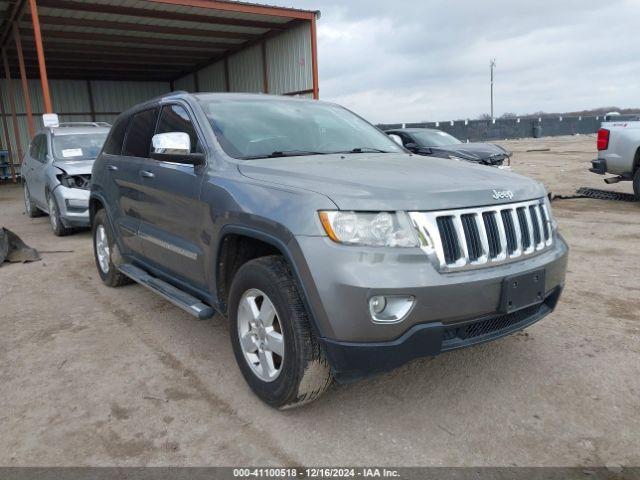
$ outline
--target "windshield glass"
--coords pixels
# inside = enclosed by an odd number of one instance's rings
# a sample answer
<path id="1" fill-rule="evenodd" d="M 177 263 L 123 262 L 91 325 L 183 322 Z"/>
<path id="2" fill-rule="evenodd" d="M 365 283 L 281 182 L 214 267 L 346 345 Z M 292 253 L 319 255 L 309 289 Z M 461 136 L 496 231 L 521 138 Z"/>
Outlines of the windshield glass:
<path id="1" fill-rule="evenodd" d="M 67 161 L 80 160 L 91 160 L 96 158 L 100 152 L 107 136 L 107 132 L 95 132 L 97 133 L 74 134 L 54 135 L 52 140 L 53 144 L 53 152 L 55 159 Z"/>
<path id="2" fill-rule="evenodd" d="M 240 159 L 244 159 L 351 152 L 356 153 L 385 152 L 402 152 L 405 151 L 383 133 L 360 118 L 342 107 L 315 102 L 303 102 L 284 99 L 280 100 L 242 99 L 200 99 L 202 106 L 223 149 L 229 156 Z"/>
<path id="3" fill-rule="evenodd" d="M 458 144 L 464 143 L 446 132 L 433 130 L 435 131 L 423 130 L 425 131 L 420 131 L 412 132 L 411 135 L 417 139 L 421 147 L 434 147 Z"/>

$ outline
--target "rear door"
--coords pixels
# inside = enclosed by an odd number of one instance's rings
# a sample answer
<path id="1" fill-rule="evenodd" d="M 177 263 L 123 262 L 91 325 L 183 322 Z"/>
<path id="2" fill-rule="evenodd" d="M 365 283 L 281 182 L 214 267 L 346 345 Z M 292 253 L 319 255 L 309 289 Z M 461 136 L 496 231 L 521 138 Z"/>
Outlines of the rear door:
<path id="1" fill-rule="evenodd" d="M 165 162 L 148 158 L 143 160 L 140 174 L 142 181 L 141 191 L 146 199 L 145 206 L 141 213 L 140 235 L 143 245 L 144 256 L 151 264 L 177 280 L 200 289 L 205 287 L 205 272 L 203 256 L 205 235 L 203 231 L 204 219 L 208 209 L 200 200 L 200 193 L 206 167 Z M 191 142 L 191 153 L 202 152 L 202 140 L 203 136 L 194 123 L 192 113 L 186 103 L 171 103 L 162 106 L 155 133 L 182 132 L 189 134 Z"/>
<path id="2" fill-rule="evenodd" d="M 148 156 L 150 144 L 157 120 L 158 108 L 154 107 L 137 112 L 126 119 L 123 126 L 114 125 L 113 129 L 120 128 L 120 132 L 113 132 L 124 136 L 119 155 L 109 159 L 106 167 L 113 179 L 117 192 L 110 198 L 117 198 L 117 205 L 113 217 L 126 253 L 141 260 L 144 256 L 142 245 L 139 235 L 139 229 L 142 217 L 148 207 L 149 199 L 144 191 L 145 182 L 140 173 L 144 159 Z M 111 148 L 106 144 L 105 149 Z"/>

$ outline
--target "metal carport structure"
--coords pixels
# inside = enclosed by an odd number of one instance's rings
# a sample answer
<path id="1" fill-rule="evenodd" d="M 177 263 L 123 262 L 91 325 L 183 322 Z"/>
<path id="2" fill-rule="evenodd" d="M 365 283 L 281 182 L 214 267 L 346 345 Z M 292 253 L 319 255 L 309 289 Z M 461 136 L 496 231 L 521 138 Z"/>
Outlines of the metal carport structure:
<path id="1" fill-rule="evenodd" d="M 9 150 L 12 166 L 19 163 L 31 137 L 40 124 L 42 113 L 58 113 L 62 121 L 111 121 L 121 111 L 136 103 L 172 90 L 261 92 L 286 95 L 319 96 L 317 55 L 316 22 L 319 12 L 272 6 L 217 0 L 0 0 L 0 47 L 3 74 L 0 83 L 1 146 Z"/>

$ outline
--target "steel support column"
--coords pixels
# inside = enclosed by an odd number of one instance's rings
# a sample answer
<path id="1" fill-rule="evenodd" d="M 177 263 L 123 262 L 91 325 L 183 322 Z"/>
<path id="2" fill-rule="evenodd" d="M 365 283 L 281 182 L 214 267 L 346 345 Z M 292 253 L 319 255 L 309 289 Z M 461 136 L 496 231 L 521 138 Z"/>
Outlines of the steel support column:
<path id="1" fill-rule="evenodd" d="M 16 47 L 18 59 L 20 75 L 27 118 L 28 131 L 31 139 L 35 134 L 35 125 L 32 112 L 32 106 L 31 102 L 28 82 L 26 72 L 21 39 L 18 27 L 17 22 L 13 22 L 13 29 L 14 39 Z"/>
<path id="2" fill-rule="evenodd" d="M 2 58 L 6 81 L 9 106 L 11 111 L 13 131 L 18 155 L 18 163 L 20 163 L 23 157 L 23 152 L 18 121 L 17 118 L 15 100 L 15 94 L 7 57 L 6 49 L 2 47 Z"/>
<path id="3" fill-rule="evenodd" d="M 8 152 L 8 159 L 13 182 L 16 183 L 16 174 L 14 164 L 13 155 L 7 122 L 6 111 L 4 106 L 3 93 L 0 89 L 0 114 L 2 117 L 2 126 L 6 144 L 6 148 Z"/>
<path id="4" fill-rule="evenodd" d="M 313 85 L 313 98 L 317 100 L 319 97 L 318 65 L 317 44 L 316 20 L 316 16 L 314 15 L 311 20 L 310 28 L 311 32 L 311 45 L 312 63 Z"/>
<path id="5" fill-rule="evenodd" d="M 43 92 L 44 108 L 45 113 L 51 113 L 53 112 L 49 87 L 46 65 L 39 19 L 36 2 L 36 0 L 29 0 L 29 5 L 32 22 L 37 55 L 38 59 L 40 78 Z"/>
<path id="6" fill-rule="evenodd" d="M 225 88 L 226 92 L 230 92 L 230 77 L 229 72 L 228 57 L 224 57 L 224 66 L 225 84 Z"/>
<path id="7" fill-rule="evenodd" d="M 95 122 L 96 120 L 95 106 L 94 102 L 92 85 L 91 84 L 91 80 L 86 80 L 86 84 L 88 96 L 89 105 L 91 121 Z"/>
<path id="8" fill-rule="evenodd" d="M 261 42 L 262 63 L 263 71 L 263 89 L 265 94 L 269 93 L 268 71 L 267 56 L 267 48 L 266 41 Z"/>

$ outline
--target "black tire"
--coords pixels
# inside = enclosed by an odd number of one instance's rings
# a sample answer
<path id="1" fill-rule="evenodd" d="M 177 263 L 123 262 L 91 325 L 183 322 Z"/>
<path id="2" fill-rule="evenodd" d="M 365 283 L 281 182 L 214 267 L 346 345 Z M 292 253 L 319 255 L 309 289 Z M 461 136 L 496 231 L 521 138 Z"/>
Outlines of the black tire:
<path id="1" fill-rule="evenodd" d="M 56 236 L 66 236 L 73 232 L 73 229 L 65 227 L 60 217 L 58 205 L 54 195 L 48 193 L 46 196 L 49 209 L 50 224 L 53 232 Z"/>
<path id="2" fill-rule="evenodd" d="M 232 344 L 238 365 L 246 381 L 257 396 L 271 406 L 282 409 L 300 406 L 315 400 L 330 387 L 333 379 L 329 365 L 319 344 L 310 327 L 307 313 L 287 263 L 282 257 L 274 255 L 251 260 L 239 269 L 233 280 L 229 296 L 229 325 Z M 274 381 L 266 381 L 258 377 L 249 365 L 240 343 L 238 324 L 238 315 L 239 303 L 244 293 L 255 288 L 267 295 L 274 306 L 284 342 L 284 355 L 280 364 L 280 372 Z"/>
<path id="3" fill-rule="evenodd" d="M 23 184 L 23 190 L 25 209 L 25 214 L 30 218 L 34 218 L 42 216 L 43 212 L 35 206 L 31 198 L 27 183 L 26 184 L 26 180 Z"/>
<path id="4" fill-rule="evenodd" d="M 635 173 L 634 177 L 633 178 L 633 185 L 634 193 L 636 200 L 640 202 L 640 168 L 638 168 Z"/>
<path id="5" fill-rule="evenodd" d="M 120 272 L 114 264 L 112 259 L 114 250 L 114 240 L 112 231 L 105 210 L 101 209 L 95 215 L 92 227 L 92 238 L 94 250 L 94 257 L 99 275 L 104 284 L 111 287 L 119 287 L 133 282 L 130 278 Z M 101 268 L 96 245 L 96 234 L 100 231 L 100 227 L 102 227 L 106 236 L 109 248 L 108 263 L 108 267 L 106 272 Z"/>

